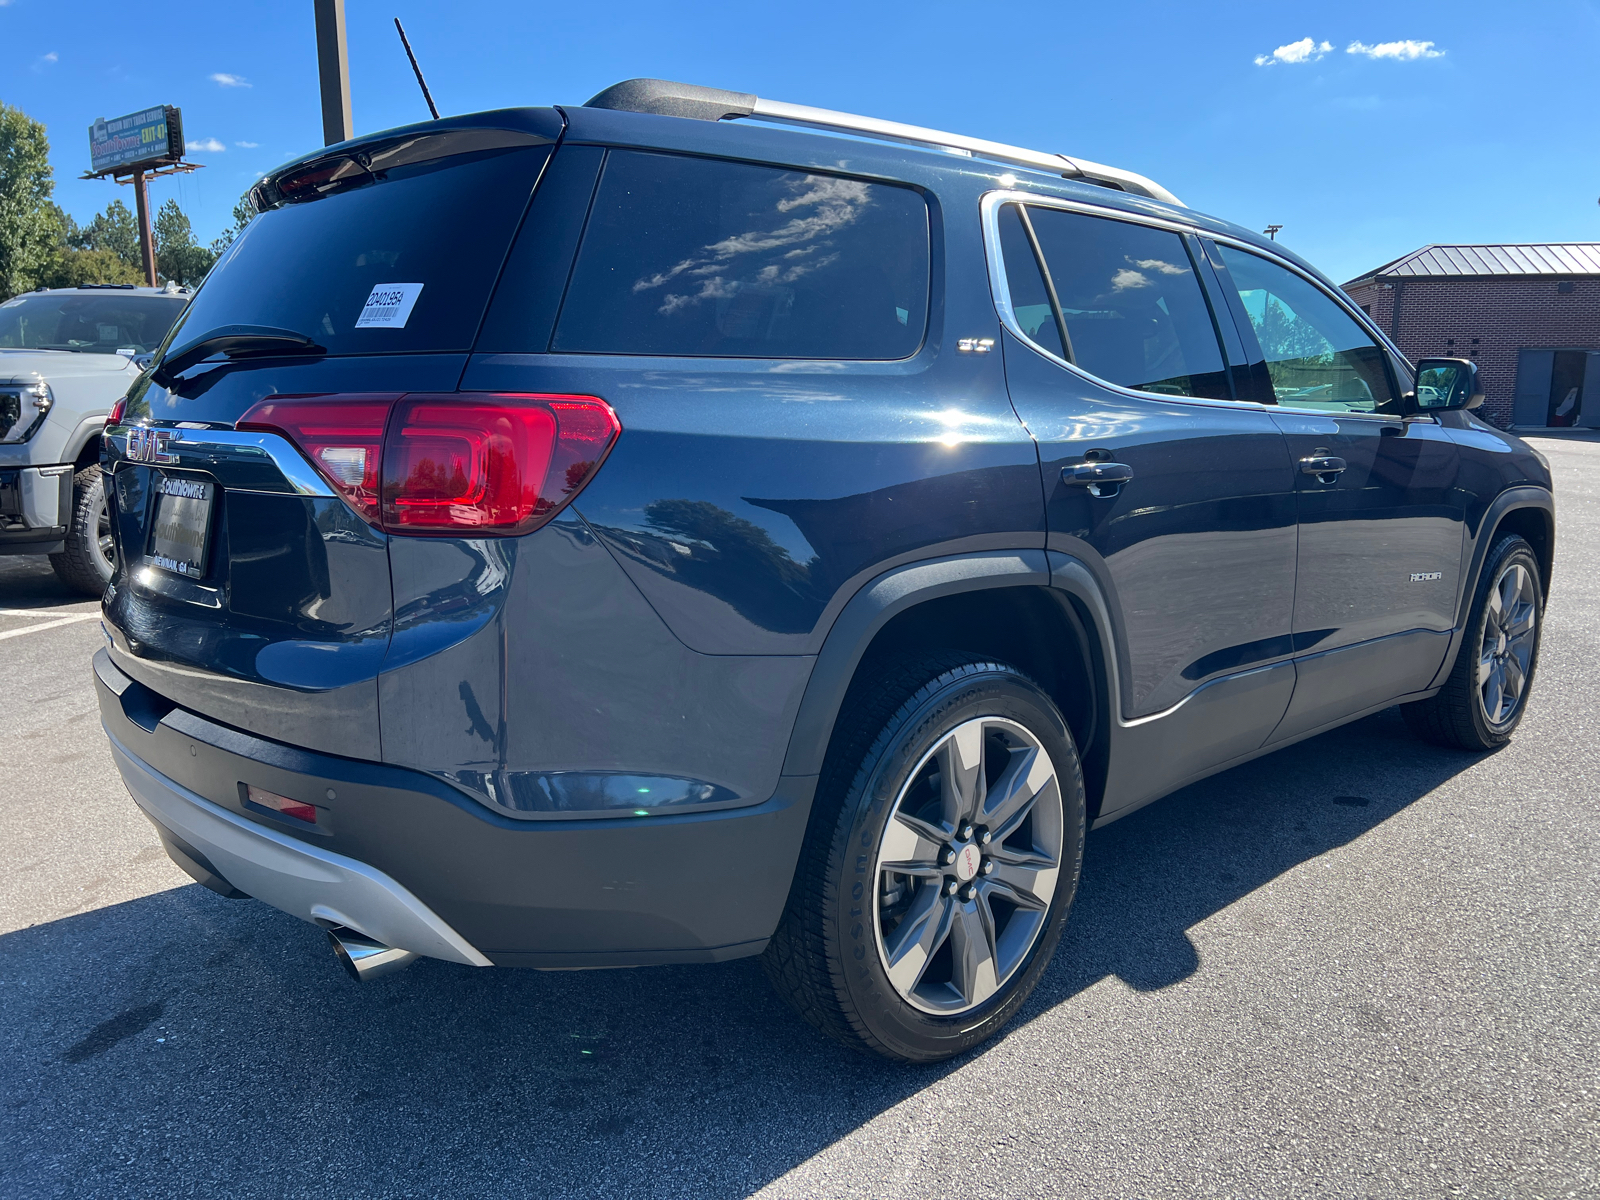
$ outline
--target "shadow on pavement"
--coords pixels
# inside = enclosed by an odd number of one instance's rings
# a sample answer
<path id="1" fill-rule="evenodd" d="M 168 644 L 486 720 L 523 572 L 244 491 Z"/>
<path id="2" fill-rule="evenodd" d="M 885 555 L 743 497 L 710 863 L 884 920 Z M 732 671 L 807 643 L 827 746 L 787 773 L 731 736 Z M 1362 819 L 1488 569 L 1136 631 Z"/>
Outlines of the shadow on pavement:
<path id="1" fill-rule="evenodd" d="M 82 605 L 96 599 L 69 588 L 58 579 L 46 555 L 0 555 L 0 608 L 19 609 L 36 609 L 42 612 L 66 605 Z"/>
<path id="2" fill-rule="evenodd" d="M 9 1108 L 0 1137 L 0 1178 L 8 1195 L 56 1193 L 711 1196 L 744 1197 L 960 1065 L 908 1068 L 866 1059 L 831 1044 L 788 1013 L 751 960 L 713 967 L 562 973 L 479 971 L 426 961 L 399 975 L 360 987 L 346 980 L 318 932 L 254 902 L 228 902 L 194 885 L 0 937 L 0 1092 Z M 1356 839 L 1474 761 L 1412 741 L 1394 710 L 1206 781 L 1090 836 L 1085 882 L 1058 958 L 1010 1036 L 1026 1036 L 1026 1021 L 1111 975 L 1140 991 L 1167 987 L 1199 969 L 1186 930 L 1299 864 Z"/>

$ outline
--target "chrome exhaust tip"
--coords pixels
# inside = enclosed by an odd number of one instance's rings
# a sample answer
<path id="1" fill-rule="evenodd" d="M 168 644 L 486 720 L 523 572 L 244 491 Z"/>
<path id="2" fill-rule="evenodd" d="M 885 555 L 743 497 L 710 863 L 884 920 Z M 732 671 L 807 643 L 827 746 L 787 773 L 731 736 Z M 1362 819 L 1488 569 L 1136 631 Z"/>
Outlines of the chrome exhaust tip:
<path id="1" fill-rule="evenodd" d="M 327 930 L 330 942 L 340 962 L 353 980 L 363 982 L 403 969 L 421 956 L 416 953 L 382 944 L 357 931 L 342 927 Z"/>

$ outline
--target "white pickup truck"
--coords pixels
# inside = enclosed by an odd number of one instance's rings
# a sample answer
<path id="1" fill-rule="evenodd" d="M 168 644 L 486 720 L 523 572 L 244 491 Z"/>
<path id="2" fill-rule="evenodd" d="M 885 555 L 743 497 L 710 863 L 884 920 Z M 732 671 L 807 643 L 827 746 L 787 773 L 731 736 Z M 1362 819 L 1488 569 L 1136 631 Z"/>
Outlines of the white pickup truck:
<path id="1" fill-rule="evenodd" d="M 158 347 L 188 301 L 189 291 L 169 285 L 162 290 L 113 284 L 28 292 L 0 303 L 0 554 L 48 554 L 58 576 L 69 586 L 95 596 L 102 593 L 111 573 L 109 526 L 99 467 L 100 434 L 111 409 L 141 372 L 140 362 Z"/>

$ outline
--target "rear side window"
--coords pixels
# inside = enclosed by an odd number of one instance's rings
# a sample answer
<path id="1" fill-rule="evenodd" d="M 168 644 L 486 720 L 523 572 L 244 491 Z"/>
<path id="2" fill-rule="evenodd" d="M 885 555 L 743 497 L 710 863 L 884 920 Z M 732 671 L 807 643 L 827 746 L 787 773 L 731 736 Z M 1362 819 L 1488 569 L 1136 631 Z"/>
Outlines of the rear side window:
<path id="1" fill-rule="evenodd" d="M 1086 372 L 1119 385 L 1148 392 L 1225 399 L 1231 396 L 1213 318 L 1183 240 L 1177 233 L 1124 221 L 1029 205 L 1026 213 L 1038 241 L 1067 336 L 1066 357 Z M 1007 249 L 1007 268 L 1010 275 L 1011 252 Z"/>
<path id="2" fill-rule="evenodd" d="M 928 209 L 922 195 L 911 189 L 836 176 L 651 152 L 609 152 L 551 346 L 556 351 L 618 354 L 888 360 L 910 357 L 922 342 L 927 313 L 930 269 Z"/>
<path id="3" fill-rule="evenodd" d="M 174 344 L 224 325 L 243 324 L 284 328 L 313 339 L 332 355 L 469 350 L 490 291 L 548 152 L 548 145 L 526 146 L 485 150 L 386 167 L 379 163 L 324 182 L 312 177 L 294 191 L 287 180 L 281 204 L 255 217 L 218 263 L 192 301 Z"/>

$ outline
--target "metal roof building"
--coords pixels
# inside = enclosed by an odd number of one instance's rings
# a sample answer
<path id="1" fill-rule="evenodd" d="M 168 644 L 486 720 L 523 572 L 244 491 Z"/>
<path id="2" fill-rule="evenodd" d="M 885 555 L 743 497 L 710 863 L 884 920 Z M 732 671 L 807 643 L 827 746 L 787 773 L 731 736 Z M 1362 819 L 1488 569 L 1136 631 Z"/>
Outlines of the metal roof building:
<path id="1" fill-rule="evenodd" d="M 1430 356 L 1466 357 L 1478 362 L 1488 398 L 1479 415 L 1499 425 L 1520 428 L 1581 427 L 1600 428 L 1600 241 L 1526 244 L 1432 244 L 1395 259 L 1344 285 L 1344 289 L 1412 359 Z"/>
<path id="2" fill-rule="evenodd" d="M 1600 243 L 1576 243 L 1429 245 L 1384 265 L 1345 285 L 1346 290 L 1373 279 L 1424 278 L 1551 277 L 1600 276 Z"/>

